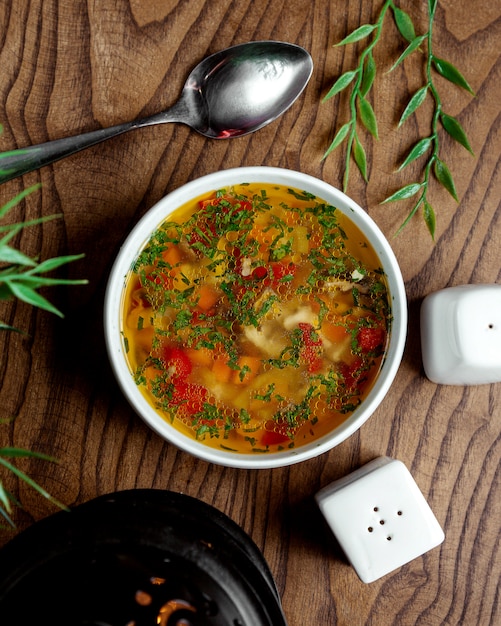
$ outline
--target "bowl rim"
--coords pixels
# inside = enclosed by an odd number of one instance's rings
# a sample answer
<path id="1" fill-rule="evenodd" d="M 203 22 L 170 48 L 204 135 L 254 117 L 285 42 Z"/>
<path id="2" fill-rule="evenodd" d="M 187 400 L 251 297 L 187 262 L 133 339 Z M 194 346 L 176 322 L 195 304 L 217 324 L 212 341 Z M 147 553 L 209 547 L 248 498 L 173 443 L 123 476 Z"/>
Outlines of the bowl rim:
<path id="1" fill-rule="evenodd" d="M 105 293 L 103 318 L 105 343 L 111 367 L 119 386 L 131 406 L 149 427 L 166 441 L 204 461 L 229 467 L 248 469 L 267 469 L 286 466 L 310 459 L 330 450 L 344 441 L 363 425 L 382 402 L 395 378 L 402 359 L 407 335 L 407 302 L 404 282 L 397 259 L 388 241 L 378 226 L 365 210 L 342 191 L 318 178 L 292 169 L 266 166 L 248 166 L 227 169 L 208 174 L 188 182 L 164 196 L 143 215 L 132 229 L 121 246 L 110 271 Z M 388 349 L 378 377 L 361 406 L 331 432 L 312 442 L 293 449 L 256 456 L 217 449 L 187 437 L 161 417 L 148 402 L 134 381 L 125 357 L 120 313 L 125 279 L 139 250 L 146 244 L 152 233 L 172 211 L 186 202 L 207 192 L 243 182 L 250 183 L 270 183 L 304 190 L 333 205 L 345 214 L 363 230 L 379 258 L 389 284 L 392 314 L 392 324 Z"/>

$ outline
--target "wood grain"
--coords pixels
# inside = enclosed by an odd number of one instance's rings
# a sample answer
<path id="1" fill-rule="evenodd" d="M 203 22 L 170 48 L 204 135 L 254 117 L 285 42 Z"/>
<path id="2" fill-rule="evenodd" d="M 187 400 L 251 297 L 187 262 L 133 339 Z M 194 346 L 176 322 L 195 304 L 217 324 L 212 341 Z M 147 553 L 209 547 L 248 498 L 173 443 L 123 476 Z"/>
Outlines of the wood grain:
<path id="1" fill-rule="evenodd" d="M 385 401 L 361 430 L 329 453 L 287 469 L 255 471 L 222 468 L 194 459 L 163 442 L 138 419 L 117 388 L 105 355 L 101 316 L 106 279 L 121 242 L 145 211 L 170 190 L 205 173 L 243 165 L 269 165 L 298 169 L 341 187 L 344 168 L 342 149 L 321 160 L 337 128 L 348 119 L 346 96 L 320 103 L 339 73 L 355 67 L 357 47 L 336 48 L 332 46 L 361 23 L 373 22 L 383 2 L 347 0 L 223 0 L 217 3 L 204 0 L 73 0 L 4 0 L 0 5 L 0 151 L 21 147 L 124 121 L 168 107 L 176 100 L 191 68 L 207 54 L 246 40 L 277 39 L 301 44 L 311 52 L 316 69 L 305 93 L 282 118 L 257 134 L 227 141 L 209 141 L 180 124 L 144 129 L 103 144 L 0 186 L 1 204 L 35 182 L 43 186 L 15 210 L 17 220 L 61 213 L 62 218 L 23 232 L 16 241 L 25 253 L 42 257 L 84 252 L 86 258 L 65 268 L 67 277 L 88 277 L 89 286 L 49 290 L 46 295 L 66 313 L 63 320 L 16 302 L 0 304 L 0 317 L 25 332 L 0 334 L 0 419 L 16 419 L 0 426 L 0 444 L 30 448 L 56 456 L 58 464 L 31 461 L 18 464 L 58 499 L 71 506 L 115 490 L 152 487 L 184 492 L 216 506 L 240 524 L 262 549 L 276 579 L 290 626 L 311 623 L 325 625 L 481 625 L 500 623 L 500 424 L 501 384 L 445 388 L 429 382 L 422 372 L 419 338 L 419 306 L 425 294 L 460 283 L 501 283 L 500 166 L 501 6 L 479 0 L 439 2 L 435 26 L 435 53 L 460 67 L 476 93 L 474 97 L 439 80 L 445 111 L 458 118 L 470 138 L 475 157 L 441 132 L 441 151 L 457 182 L 459 204 L 437 185 L 431 187 L 438 231 L 433 243 L 420 215 L 397 237 L 393 236 L 411 206 L 379 204 L 391 191 L 421 175 L 420 162 L 398 174 L 394 172 L 414 141 L 429 133 L 429 110 L 425 107 L 400 130 L 396 128 L 400 112 L 423 80 L 421 59 L 413 57 L 392 73 L 386 72 L 404 48 L 390 19 L 376 57 L 378 71 L 373 105 L 381 125 L 377 143 L 363 134 L 370 164 L 368 185 L 353 168 L 348 193 L 367 210 L 388 237 L 402 268 L 410 307 L 409 334 L 402 366 Z M 312 498 L 318 489 L 384 453 L 407 464 L 445 531 L 445 544 L 371 585 L 361 584 L 323 522 Z M 3 472 L 0 477 L 24 505 L 15 513 L 19 531 L 55 511 L 54 506 Z M 419 33 L 426 31 L 426 3 L 396 2 L 412 15 Z M 14 533 L 3 529 L 0 540 L 4 544 Z"/>

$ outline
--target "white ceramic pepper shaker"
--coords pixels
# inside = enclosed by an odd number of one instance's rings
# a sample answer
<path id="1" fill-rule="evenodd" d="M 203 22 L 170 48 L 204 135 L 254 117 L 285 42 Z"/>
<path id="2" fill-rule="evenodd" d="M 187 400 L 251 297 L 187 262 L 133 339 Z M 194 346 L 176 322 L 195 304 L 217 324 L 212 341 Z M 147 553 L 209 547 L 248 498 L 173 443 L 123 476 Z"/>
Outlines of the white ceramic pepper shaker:
<path id="1" fill-rule="evenodd" d="M 422 357 L 426 376 L 433 382 L 448 385 L 474 385 L 501 382 L 501 284 L 469 284 L 442 289 L 427 296 L 422 303 L 420 316 Z"/>

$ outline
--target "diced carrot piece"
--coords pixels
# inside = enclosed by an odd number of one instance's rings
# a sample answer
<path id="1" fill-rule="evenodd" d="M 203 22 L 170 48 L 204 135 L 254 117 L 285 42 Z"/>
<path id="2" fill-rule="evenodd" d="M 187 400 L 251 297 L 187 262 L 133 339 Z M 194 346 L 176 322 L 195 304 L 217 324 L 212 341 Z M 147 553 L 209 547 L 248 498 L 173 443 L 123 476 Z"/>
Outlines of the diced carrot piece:
<path id="1" fill-rule="evenodd" d="M 226 383 L 230 381 L 231 376 L 234 370 L 231 369 L 228 365 L 228 358 L 223 356 L 215 359 L 212 366 L 212 371 L 218 382 Z"/>
<path id="2" fill-rule="evenodd" d="M 219 299 L 219 295 L 216 290 L 209 286 L 204 284 L 202 284 L 198 292 L 199 298 L 197 304 L 203 311 L 208 311 L 213 308 Z"/>
<path id="3" fill-rule="evenodd" d="M 267 249 L 273 241 L 276 236 L 278 235 L 279 231 L 273 227 L 268 224 L 264 224 L 258 222 L 253 225 L 249 232 L 249 238 L 253 239 L 259 243 Z"/>
<path id="4" fill-rule="evenodd" d="M 300 223 L 301 219 L 301 215 L 298 211 L 290 210 L 286 210 L 283 214 L 283 219 L 288 226 L 294 226 L 299 223 Z"/>
<path id="5" fill-rule="evenodd" d="M 251 382 L 257 375 L 261 367 L 261 361 L 259 358 L 250 356 L 241 356 L 238 360 L 238 365 L 240 369 L 233 371 L 232 381 L 236 384 L 240 384 L 245 385 Z"/>
<path id="6" fill-rule="evenodd" d="M 337 344 L 341 343 L 347 339 L 349 335 L 348 330 L 344 326 L 340 325 L 333 324 L 329 322 L 324 322 L 322 325 L 321 330 L 327 339 L 333 343 Z"/>
<path id="7" fill-rule="evenodd" d="M 202 347 L 197 349 L 191 348 L 185 350 L 191 362 L 195 365 L 203 366 L 208 367 L 212 365 L 214 359 L 214 355 L 213 351 L 204 347 Z"/>
<path id="8" fill-rule="evenodd" d="M 162 259 L 167 263 L 172 266 L 174 266 L 181 261 L 182 257 L 181 251 L 178 246 L 171 244 L 162 252 Z"/>
<path id="9" fill-rule="evenodd" d="M 146 384 L 149 389 L 151 389 L 152 384 L 155 379 L 162 373 L 161 370 L 157 369 L 157 368 L 150 366 L 151 367 L 146 367 L 143 373 L 146 380 Z"/>

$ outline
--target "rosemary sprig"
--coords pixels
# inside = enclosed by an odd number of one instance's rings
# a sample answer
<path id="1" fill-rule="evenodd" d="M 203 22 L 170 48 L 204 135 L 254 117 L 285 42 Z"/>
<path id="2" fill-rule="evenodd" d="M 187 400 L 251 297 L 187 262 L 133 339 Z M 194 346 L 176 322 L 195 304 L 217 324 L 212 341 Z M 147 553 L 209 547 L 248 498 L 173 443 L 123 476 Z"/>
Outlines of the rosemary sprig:
<path id="1" fill-rule="evenodd" d="M 417 36 L 411 17 L 395 5 L 394 0 L 385 0 L 375 24 L 363 24 L 336 45 L 340 46 L 363 40 L 372 34 L 372 39 L 361 52 L 356 70 L 345 72 L 335 83 L 325 97 L 324 101 L 339 93 L 353 83 L 350 98 L 350 120 L 340 128 L 325 154 L 324 158 L 347 139 L 347 146 L 343 187 L 346 192 L 348 185 L 352 151 L 355 162 L 367 182 L 367 164 L 366 155 L 356 130 L 359 116 L 364 127 L 377 139 L 377 121 L 373 110 L 367 100 L 367 96 L 374 83 L 376 72 L 372 51 L 380 39 L 386 13 L 391 9 L 397 29 L 408 45 L 389 71 L 394 70 L 411 54 L 417 51 L 423 52 L 426 60 L 426 83 L 413 94 L 399 119 L 399 128 L 423 103 L 428 96 L 434 100 L 430 135 L 422 138 L 413 146 L 398 169 L 402 170 L 408 165 L 428 153 L 421 182 L 407 184 L 385 199 L 383 203 L 407 199 L 419 195 L 418 199 L 397 232 L 398 233 L 406 226 L 419 209 L 423 208 L 423 217 L 430 233 L 434 238 L 436 222 L 435 212 L 428 198 L 432 172 L 438 182 L 458 201 L 454 180 L 448 167 L 440 157 L 439 124 L 456 141 L 473 154 L 468 138 L 459 121 L 454 117 L 445 113 L 434 79 L 434 71 L 447 80 L 473 94 L 473 90 L 459 70 L 453 64 L 434 55 L 432 45 L 433 27 L 438 0 L 428 0 L 428 29 L 425 34 Z"/>

